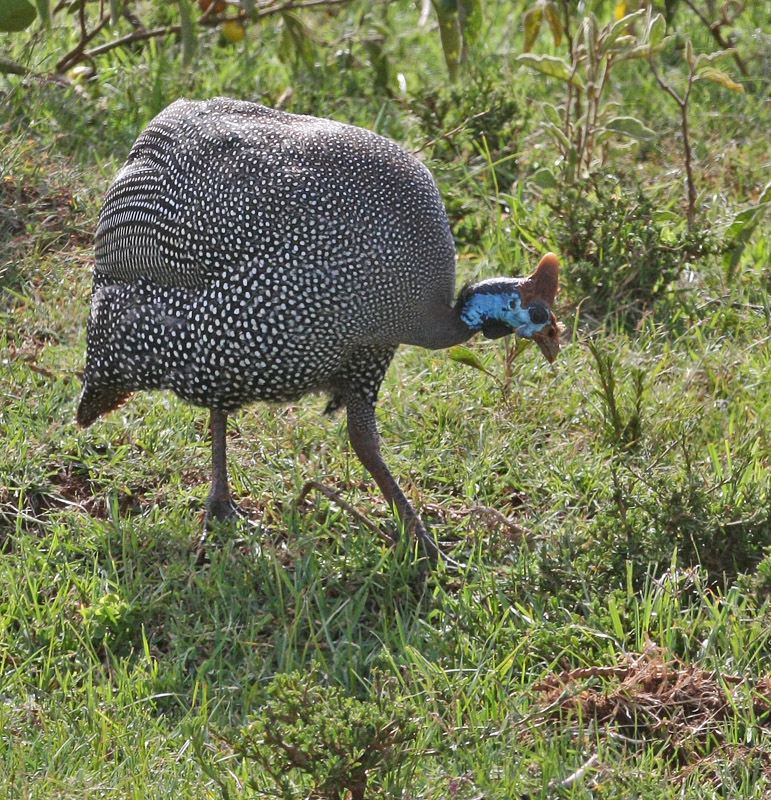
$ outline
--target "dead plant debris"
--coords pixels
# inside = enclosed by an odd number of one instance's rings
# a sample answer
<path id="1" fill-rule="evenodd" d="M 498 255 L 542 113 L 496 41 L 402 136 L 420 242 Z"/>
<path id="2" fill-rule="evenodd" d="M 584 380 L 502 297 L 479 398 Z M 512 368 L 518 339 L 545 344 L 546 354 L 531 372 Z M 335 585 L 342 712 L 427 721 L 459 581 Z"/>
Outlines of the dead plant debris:
<path id="1" fill-rule="evenodd" d="M 740 710 L 749 711 L 747 697 L 751 696 L 752 713 L 758 725 L 765 727 L 771 723 L 771 675 L 754 682 L 740 676 L 709 671 L 684 661 L 654 645 L 644 654 L 627 654 L 625 665 L 578 668 L 548 676 L 533 688 L 544 696 L 545 706 L 541 714 L 562 720 L 580 718 L 594 721 L 611 735 L 637 746 L 654 744 L 686 764 L 695 764 L 730 746 L 724 740 L 725 724 L 735 721 Z"/>

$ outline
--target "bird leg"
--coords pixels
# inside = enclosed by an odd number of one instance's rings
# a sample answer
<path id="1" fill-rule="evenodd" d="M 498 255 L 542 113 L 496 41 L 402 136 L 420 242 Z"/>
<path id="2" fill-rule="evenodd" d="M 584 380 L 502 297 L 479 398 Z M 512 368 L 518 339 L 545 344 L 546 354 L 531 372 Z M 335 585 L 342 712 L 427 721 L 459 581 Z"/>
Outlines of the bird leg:
<path id="1" fill-rule="evenodd" d="M 243 516 L 231 498 L 227 471 L 226 448 L 227 413 L 214 409 L 210 409 L 210 429 L 212 449 L 212 480 L 210 492 L 206 501 L 205 529 L 209 527 L 212 521 L 224 522 L 235 516 Z"/>
<path id="2" fill-rule="evenodd" d="M 425 528 L 420 518 L 398 485 L 384 461 L 381 454 L 374 406 L 363 397 L 355 396 L 347 399 L 347 425 L 350 442 L 361 463 L 372 475 L 389 505 L 393 508 L 409 534 L 416 537 L 429 560 L 435 564 L 440 555 L 447 561 Z"/>

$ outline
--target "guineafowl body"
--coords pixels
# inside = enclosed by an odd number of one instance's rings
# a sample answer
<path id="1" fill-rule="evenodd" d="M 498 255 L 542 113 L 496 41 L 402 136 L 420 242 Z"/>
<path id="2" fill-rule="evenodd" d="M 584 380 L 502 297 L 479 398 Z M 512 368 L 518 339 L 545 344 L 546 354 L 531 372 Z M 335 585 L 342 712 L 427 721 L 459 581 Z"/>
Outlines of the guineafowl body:
<path id="1" fill-rule="evenodd" d="M 530 279 L 496 278 L 463 290 L 455 302 L 455 250 L 443 204 L 428 170 L 394 143 L 367 130 L 319 118 L 289 114 L 250 103 L 219 98 L 203 102 L 179 100 L 157 116 L 141 134 L 108 191 L 99 220 L 83 389 L 76 418 L 85 427 L 139 389 L 170 389 L 186 401 L 211 409 L 213 481 L 207 507 L 210 518 L 224 519 L 232 513 L 225 464 L 225 415 L 254 400 L 290 401 L 317 389 L 330 394 L 329 409 L 346 406 L 352 446 L 408 527 L 435 553 L 417 515 L 397 486 L 380 455 L 374 411 L 380 383 L 400 343 L 439 349 L 464 341 L 479 329 L 491 337 L 513 332 L 535 339 L 551 360 L 558 350 L 557 325 L 550 307 L 557 289 L 557 261 L 548 255 Z"/>

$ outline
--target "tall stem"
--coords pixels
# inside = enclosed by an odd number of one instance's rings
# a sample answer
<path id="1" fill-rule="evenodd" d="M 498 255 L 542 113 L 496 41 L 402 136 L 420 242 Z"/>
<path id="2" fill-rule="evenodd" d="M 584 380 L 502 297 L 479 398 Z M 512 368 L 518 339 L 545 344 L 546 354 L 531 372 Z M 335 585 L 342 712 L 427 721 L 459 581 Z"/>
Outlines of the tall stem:
<path id="1" fill-rule="evenodd" d="M 681 115 L 681 127 L 683 136 L 684 158 L 686 174 L 687 198 L 688 198 L 687 211 L 687 223 L 689 228 L 693 226 L 695 218 L 695 208 L 697 196 L 693 174 L 692 165 L 692 154 L 689 135 L 688 106 L 688 102 L 693 84 L 693 74 L 689 78 L 688 87 L 680 107 Z"/>
<path id="2" fill-rule="evenodd" d="M 683 137 L 684 160 L 686 176 L 687 208 L 687 223 L 689 228 L 693 226 L 695 218 L 695 208 L 697 196 L 692 167 L 692 153 L 689 134 L 688 109 L 688 104 L 695 76 L 692 69 L 689 73 L 687 88 L 682 98 L 675 89 L 663 80 L 658 71 L 653 60 L 649 58 L 649 63 L 656 80 L 663 90 L 673 98 L 679 107 L 681 118 L 681 129 Z"/>

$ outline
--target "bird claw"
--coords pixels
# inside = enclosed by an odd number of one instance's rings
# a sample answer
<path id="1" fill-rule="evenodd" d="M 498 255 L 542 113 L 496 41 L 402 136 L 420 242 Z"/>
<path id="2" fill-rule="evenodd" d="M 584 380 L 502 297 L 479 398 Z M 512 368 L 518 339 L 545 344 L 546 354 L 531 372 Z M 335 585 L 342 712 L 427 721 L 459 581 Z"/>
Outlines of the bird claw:
<path id="1" fill-rule="evenodd" d="M 207 499 L 203 522 L 203 530 L 198 540 L 195 553 L 195 564 L 199 566 L 207 561 L 206 548 L 210 535 L 219 525 L 230 524 L 242 521 L 251 522 L 249 515 L 235 503 L 230 497 L 220 500 Z M 244 539 L 237 539 L 235 544 L 244 544 Z"/>
<path id="2" fill-rule="evenodd" d="M 244 519 L 249 520 L 248 515 L 229 497 L 225 499 L 207 499 L 204 520 L 204 525 L 205 531 L 211 530 L 213 525 L 220 523 L 229 523 L 235 520 Z"/>
<path id="3" fill-rule="evenodd" d="M 442 550 L 434 539 L 428 532 L 421 520 L 416 514 L 408 530 L 410 535 L 416 539 L 423 554 L 429 561 L 431 566 L 435 567 L 440 561 L 448 571 L 459 572 L 465 568 L 463 564 L 454 560 Z"/>

